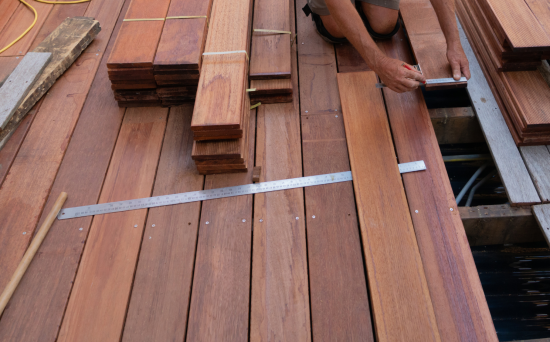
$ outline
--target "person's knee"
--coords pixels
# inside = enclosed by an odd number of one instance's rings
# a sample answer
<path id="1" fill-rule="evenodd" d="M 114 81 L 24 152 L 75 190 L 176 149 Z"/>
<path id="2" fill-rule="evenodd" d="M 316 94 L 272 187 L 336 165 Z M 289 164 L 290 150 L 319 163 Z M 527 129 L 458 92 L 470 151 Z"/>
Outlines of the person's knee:
<path id="1" fill-rule="evenodd" d="M 342 38 L 345 36 L 344 35 L 339 26 L 331 15 L 322 15 L 320 16 L 324 26 L 329 33 L 334 37 L 338 38 Z"/>
<path id="2" fill-rule="evenodd" d="M 374 5 L 367 3 L 363 2 L 361 3 L 363 12 L 366 16 L 372 29 L 377 33 L 382 35 L 391 33 L 394 29 L 397 23 L 398 17 L 398 10 L 383 7 Z"/>

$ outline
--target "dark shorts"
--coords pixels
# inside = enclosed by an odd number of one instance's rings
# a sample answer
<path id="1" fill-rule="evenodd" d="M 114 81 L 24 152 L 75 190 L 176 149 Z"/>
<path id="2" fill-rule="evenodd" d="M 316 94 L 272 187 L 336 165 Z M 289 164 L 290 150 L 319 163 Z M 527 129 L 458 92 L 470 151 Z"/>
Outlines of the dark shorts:
<path id="1" fill-rule="evenodd" d="M 318 15 L 331 15 L 326 5 L 325 0 L 308 0 L 308 4 L 312 12 Z M 358 0 L 356 1 L 364 2 L 375 5 L 387 8 L 398 10 L 399 6 L 400 0 Z M 356 0 L 351 0 L 354 5 Z"/>

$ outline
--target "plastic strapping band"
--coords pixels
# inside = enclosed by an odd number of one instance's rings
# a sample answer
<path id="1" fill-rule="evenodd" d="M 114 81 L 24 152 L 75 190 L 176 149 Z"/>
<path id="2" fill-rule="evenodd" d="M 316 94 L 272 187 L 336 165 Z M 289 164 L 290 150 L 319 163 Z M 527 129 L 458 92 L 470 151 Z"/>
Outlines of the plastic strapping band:
<path id="1" fill-rule="evenodd" d="M 164 18 L 143 18 L 139 19 L 126 19 L 122 20 L 125 22 L 136 21 L 163 21 L 166 19 Z"/>
<path id="2" fill-rule="evenodd" d="M 292 32 L 288 31 L 275 30 L 261 29 L 253 29 L 254 32 L 272 33 L 283 34 L 292 34 Z"/>
<path id="3" fill-rule="evenodd" d="M 220 55 L 227 54 L 244 53 L 246 56 L 247 60 L 249 60 L 249 57 L 247 51 L 243 50 L 238 50 L 236 51 L 217 52 L 207 52 L 203 53 L 203 57 L 205 55 Z"/>
<path id="4" fill-rule="evenodd" d="M 261 104 L 261 102 L 258 102 L 258 103 L 250 107 L 251 110 L 260 106 Z"/>
<path id="5" fill-rule="evenodd" d="M 169 16 L 171 17 L 166 17 L 166 19 L 186 19 L 203 18 L 207 18 L 207 16 Z"/>
<path id="6" fill-rule="evenodd" d="M 256 91 L 256 88 L 252 88 L 250 89 L 246 89 L 246 92 L 252 92 Z"/>

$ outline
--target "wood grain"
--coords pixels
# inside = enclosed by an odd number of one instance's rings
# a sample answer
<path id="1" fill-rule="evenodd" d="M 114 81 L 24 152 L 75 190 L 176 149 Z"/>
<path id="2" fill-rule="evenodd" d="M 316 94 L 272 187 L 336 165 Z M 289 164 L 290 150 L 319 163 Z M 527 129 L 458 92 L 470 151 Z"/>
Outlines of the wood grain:
<path id="1" fill-rule="evenodd" d="M 545 204 L 541 205 L 536 205 L 532 207 L 533 213 L 546 240 L 546 242 L 550 244 L 550 204 Z"/>
<path id="2" fill-rule="evenodd" d="M 195 256 L 200 209 L 200 202 L 183 204 L 150 209 L 145 230 L 123 335 L 123 341 L 184 341 Z M 190 128 L 192 105 L 171 108 L 153 192 L 153 196 L 203 190 L 204 176 L 198 175 L 194 163 L 190 157 L 193 140 Z"/>
<path id="3" fill-rule="evenodd" d="M 397 164 L 383 100 L 379 89 L 373 86 L 378 82 L 374 72 L 338 74 L 338 82 L 348 145 L 359 219 L 362 235 L 375 329 L 378 341 L 408 340 L 415 341 L 439 341 L 440 337 L 422 263 Z M 371 151 L 366 159 L 365 149 Z M 369 108 L 369 115 L 365 115 L 365 108 Z"/>
<path id="4" fill-rule="evenodd" d="M 20 3 L 18 0 L 2 0 L 4 1 L 0 1 L 0 33 L 8 22 L 11 17 L 15 12 L 17 8 Z"/>
<path id="5" fill-rule="evenodd" d="M 10 119 L 21 103 L 33 86 L 36 81 L 40 76 L 42 72 L 51 59 L 52 53 L 39 53 L 31 52 L 26 55 L 6 80 L 0 89 L 0 96 L 2 99 L 0 106 L 0 128 L 4 129 Z"/>
<path id="6" fill-rule="evenodd" d="M 58 341 L 114 341 L 120 339 L 122 331 L 144 228 L 147 210 L 142 209 L 105 215 L 95 216 L 92 223 L 77 275 L 60 331 Z M 151 194 L 165 129 L 168 109 L 131 109 L 126 112 L 100 196 L 99 203 L 149 197 Z"/>
<path id="7" fill-rule="evenodd" d="M 550 152 L 547 146 L 523 146 L 519 148 L 525 162 L 525 164 L 530 174 L 542 202 L 546 202 L 550 201 L 550 173 L 548 172 L 550 169 Z"/>
<path id="8" fill-rule="evenodd" d="M 191 296 L 191 301 L 186 339 L 190 341 L 242 341 L 249 338 L 249 309 L 252 242 L 252 195 L 218 199 L 203 202 L 201 213 L 194 274 Z M 204 189 L 210 189 L 247 184 L 252 183 L 252 166 L 247 173 L 243 173 L 206 176 Z M 255 137 L 255 109 L 250 114 L 250 123 L 251 137 Z M 254 139 L 250 139 L 248 164 L 253 165 Z"/>
<path id="9" fill-rule="evenodd" d="M 484 134 L 488 145 L 506 190 L 507 195 L 512 205 L 517 205 L 533 203 L 539 203 L 540 199 L 533 184 L 517 147 L 509 130 L 490 87 L 470 44 L 461 26 L 458 22 L 461 42 L 469 61 L 472 74 L 467 90 Z"/>
<path id="10" fill-rule="evenodd" d="M 449 341 L 475 340 L 480 341 L 498 341 L 491 317 L 458 210 L 454 196 L 421 90 L 400 94 L 385 88 L 384 94 L 398 159 L 400 163 L 424 160 L 427 171 L 403 174 L 403 180 L 420 252 L 422 258 L 439 330 L 442 340 Z M 404 40 L 404 35 L 402 31 L 391 40 L 378 44 L 387 56 L 410 63 L 412 59 Z"/>
<path id="11" fill-rule="evenodd" d="M 250 79 L 291 78 L 291 60 L 290 56 L 291 44 L 291 40 L 294 36 L 290 34 L 283 34 L 268 32 L 253 32 L 251 45 L 250 62 Z M 254 29 L 286 31 L 290 32 L 291 27 L 290 22 L 290 1 L 286 0 L 254 0 Z"/>

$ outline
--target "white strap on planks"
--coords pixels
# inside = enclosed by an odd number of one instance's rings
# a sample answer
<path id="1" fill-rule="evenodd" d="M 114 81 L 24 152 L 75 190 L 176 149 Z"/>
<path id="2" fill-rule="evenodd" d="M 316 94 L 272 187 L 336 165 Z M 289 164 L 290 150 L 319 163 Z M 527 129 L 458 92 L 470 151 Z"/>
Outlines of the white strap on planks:
<path id="1" fill-rule="evenodd" d="M 85 206 L 62 209 L 58 215 L 58 219 L 67 219 L 95 215 L 165 206 L 207 200 L 261 193 L 328 184 L 343 182 L 352 180 L 352 175 L 351 171 L 344 172 L 289 179 L 215 189 L 160 196 L 115 202 Z M 399 169 L 400 173 L 405 173 L 417 171 L 426 170 L 425 161 L 416 161 L 414 162 L 399 164 Z"/>

